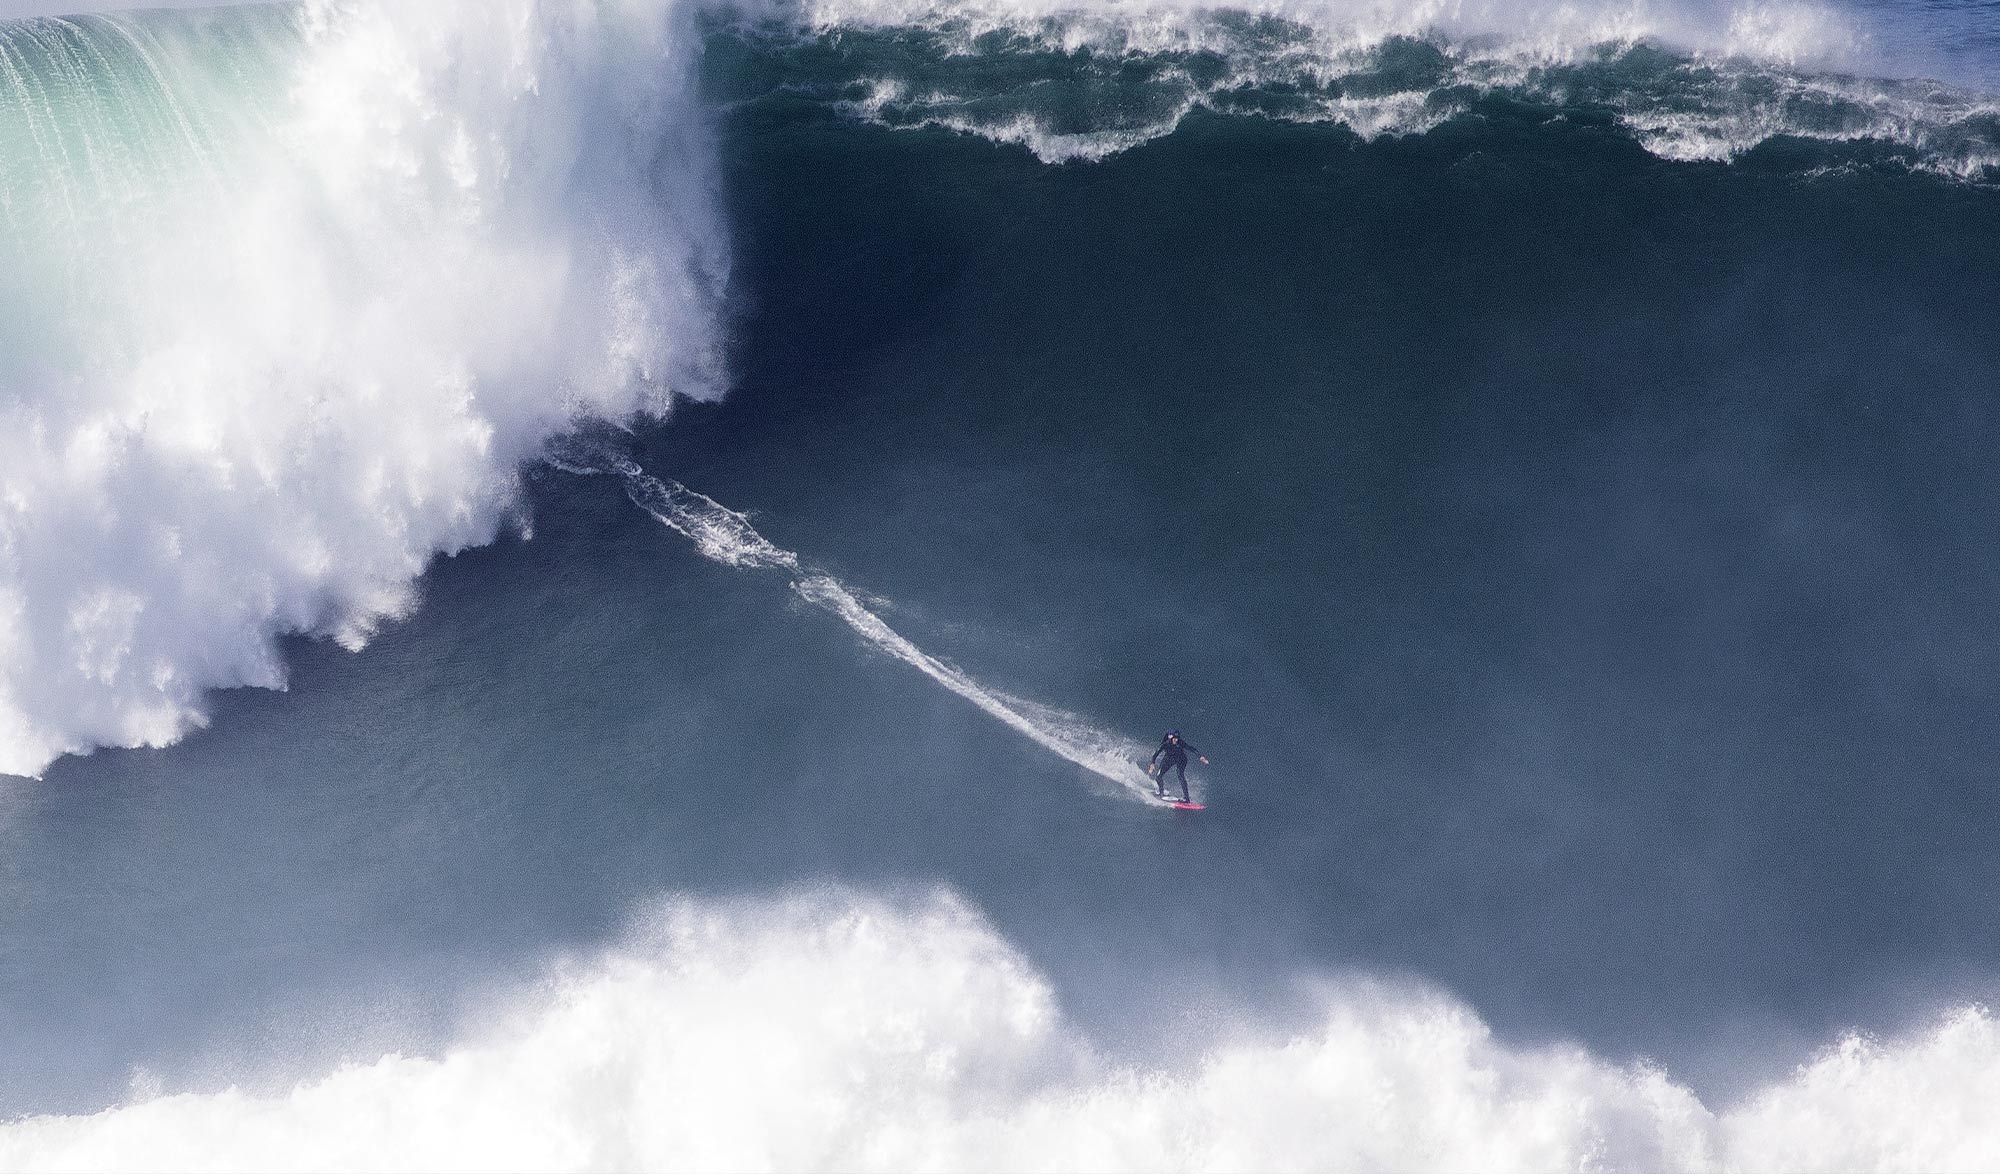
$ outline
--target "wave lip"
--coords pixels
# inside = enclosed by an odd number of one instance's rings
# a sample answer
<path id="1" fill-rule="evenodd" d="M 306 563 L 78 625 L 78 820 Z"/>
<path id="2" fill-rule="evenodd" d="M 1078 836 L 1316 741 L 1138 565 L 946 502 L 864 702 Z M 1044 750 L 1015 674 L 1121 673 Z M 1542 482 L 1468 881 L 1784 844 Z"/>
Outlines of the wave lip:
<path id="1" fill-rule="evenodd" d="M 1989 1110 L 2000 1087 L 2000 1023 L 1973 1007 L 1894 1043 L 1851 1036 L 1735 1106 L 1714 1110 L 1656 1066 L 1612 1064 L 1574 1046 L 1520 1048 L 1501 1041 L 1470 1009 L 1438 993 L 1362 978 L 1319 980 L 1319 1019 L 1302 1030 L 1216 1038 L 1198 1058 L 1149 1066 L 1116 1062 L 1068 1023 L 1047 980 L 966 904 L 946 891 L 904 900 L 833 890 L 762 900 L 662 903 L 619 949 L 568 963 L 440 1057 L 386 1055 L 268 1097 L 229 1091 L 158 1096 L 89 1116 L 31 1118 L 0 1126 L 0 1167 L 25 1171 L 81 1169 L 1231 1170 L 1981 1170 L 2000 1164 L 2000 1123 Z"/>
<path id="2" fill-rule="evenodd" d="M 1638 5 L 1554 6 L 1257 4 L 1219 8 L 1162 2 L 1070 7 L 1032 3 L 918 5 L 832 1 L 758 9 L 732 27 L 782 57 L 795 41 L 801 66 L 786 86 L 820 95 L 850 117 L 898 129 L 937 127 L 1025 147 L 1044 162 L 1097 161 L 1171 132 L 1195 109 L 1344 125 L 1362 139 L 1424 133 L 1494 97 L 1550 109 L 1602 111 L 1614 117 L 1647 151 L 1674 161 L 1731 161 L 1771 139 L 1801 139 L 1877 161 L 1885 155 L 1908 168 L 1981 183 L 2000 180 L 2000 98 L 1936 82 L 1867 76 L 1869 37 L 1826 8 L 1767 4 L 1683 11 Z"/>
<path id="3" fill-rule="evenodd" d="M 519 466 L 575 418 L 664 412 L 671 394 L 718 394 L 714 307 L 727 262 L 705 136 L 688 74 L 698 44 L 681 7 L 653 3 L 313 0 L 296 8 L 0 24 L 0 105 L 30 129 L 0 188 L 0 317 L 21 331 L 0 353 L 0 772 L 36 774 L 62 753 L 169 742 L 203 722 L 207 689 L 285 682 L 274 639 L 287 631 L 331 635 L 354 647 L 413 603 L 412 582 L 433 555 L 487 542 L 517 513 Z"/>

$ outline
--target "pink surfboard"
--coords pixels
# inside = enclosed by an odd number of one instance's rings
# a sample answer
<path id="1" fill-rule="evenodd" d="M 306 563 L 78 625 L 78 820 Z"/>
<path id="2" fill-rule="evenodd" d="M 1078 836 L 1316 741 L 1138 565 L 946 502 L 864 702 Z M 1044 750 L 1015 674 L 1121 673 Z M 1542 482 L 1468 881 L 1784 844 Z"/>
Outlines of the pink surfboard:
<path id="1" fill-rule="evenodd" d="M 1205 806 L 1199 803 L 1174 801 L 1170 805 L 1171 807 L 1182 810 L 1200 811 L 1205 810 Z"/>

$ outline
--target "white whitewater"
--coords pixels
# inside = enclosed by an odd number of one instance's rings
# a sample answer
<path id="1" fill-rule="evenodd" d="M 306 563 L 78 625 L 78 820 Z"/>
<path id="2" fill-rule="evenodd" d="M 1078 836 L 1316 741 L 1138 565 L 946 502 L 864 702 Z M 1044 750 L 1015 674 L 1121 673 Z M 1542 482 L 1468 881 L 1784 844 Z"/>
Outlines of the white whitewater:
<path id="1" fill-rule="evenodd" d="M 1358 979 L 1319 984 L 1320 1016 L 1287 1031 L 1274 1023 L 1219 1037 L 1196 1059 L 1133 1067 L 1108 1058 L 1064 1011 L 1048 978 L 979 914 L 949 892 L 900 901 L 838 890 L 729 902 L 667 901 L 602 957 L 572 959 L 435 1056 L 396 1054 L 352 1062 L 281 1092 L 230 1089 L 154 1094 L 96 1114 L 0 1122 L 0 1170 L 131 1170 L 968 1170 L 1714 1171 L 1991 1170 L 2000 1167 L 2000 1021 L 1981 1009 L 1960 1009 L 1892 1041 L 1845 1036 L 1790 1072 L 1726 1106 L 1710 1106 L 1656 1066 L 1618 1063 L 1573 1046 L 1520 1047 L 1502 1040 L 1468 1007 L 1438 993 Z M 1251 1008 L 1224 1020 L 1259 1025 Z"/>
<path id="2" fill-rule="evenodd" d="M 303 5 L 156 16 L 0 22 L 0 774 L 37 775 L 59 756 L 106 746 L 165 746 L 206 723 L 210 689 L 286 684 L 279 636 L 312 632 L 357 647 L 416 602 L 412 584 L 434 555 L 489 542 L 518 515 L 519 468 L 578 419 L 659 416 L 674 396 L 715 397 L 723 390 L 712 310 L 727 273 L 727 239 L 710 174 L 713 155 L 691 74 L 700 39 L 684 6 L 580 0 L 311 0 Z"/>
<path id="3" fill-rule="evenodd" d="M 631 500 L 669 528 L 690 539 L 704 556 L 727 566 L 782 571 L 799 597 L 841 619 L 871 646 L 908 665 L 1043 748 L 1142 799 L 1153 795 L 1153 783 L 1135 764 L 1147 752 L 1141 744 L 1098 727 L 1073 714 L 1007 696 L 984 685 L 959 668 L 928 653 L 895 630 L 837 579 L 808 569 L 797 553 L 778 547 L 763 537 L 744 515 L 674 481 L 651 475 L 630 459 L 618 455 L 603 462 L 609 471 L 620 477 Z M 600 472 L 595 464 L 556 460 L 557 466 L 576 473 Z"/>

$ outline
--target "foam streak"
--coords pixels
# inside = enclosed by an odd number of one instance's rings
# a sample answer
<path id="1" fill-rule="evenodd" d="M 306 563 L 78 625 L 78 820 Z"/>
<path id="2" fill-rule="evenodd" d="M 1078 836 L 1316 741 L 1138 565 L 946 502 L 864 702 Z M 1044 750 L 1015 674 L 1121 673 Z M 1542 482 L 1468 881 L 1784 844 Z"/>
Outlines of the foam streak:
<path id="1" fill-rule="evenodd" d="M 760 535 L 744 515 L 676 482 L 651 475 L 631 460 L 619 456 L 606 463 L 621 479 L 631 500 L 669 528 L 688 538 L 706 557 L 728 566 L 783 571 L 800 598 L 840 618 L 871 646 L 908 665 L 1043 748 L 1142 799 L 1153 794 L 1154 786 L 1134 763 L 1145 752 L 1140 745 L 1066 713 L 999 694 L 956 667 L 928 653 L 895 630 L 836 578 L 807 570 L 797 553 L 780 548 Z M 595 471 L 587 465 L 561 463 L 573 472 Z"/>

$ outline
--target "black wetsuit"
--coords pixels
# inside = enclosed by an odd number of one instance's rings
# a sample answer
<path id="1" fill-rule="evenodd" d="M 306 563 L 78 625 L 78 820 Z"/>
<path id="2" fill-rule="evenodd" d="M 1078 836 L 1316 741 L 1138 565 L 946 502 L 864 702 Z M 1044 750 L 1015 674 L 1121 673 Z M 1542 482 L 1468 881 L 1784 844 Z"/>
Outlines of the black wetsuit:
<path id="1" fill-rule="evenodd" d="M 1157 791 L 1164 798 L 1167 769 L 1176 770 L 1184 802 L 1191 802 L 1185 772 L 1190 752 L 1200 758 L 1200 752 L 1184 739 L 1175 740 L 1165 737 L 1152 757 L 1152 763 L 1159 767 Z"/>

